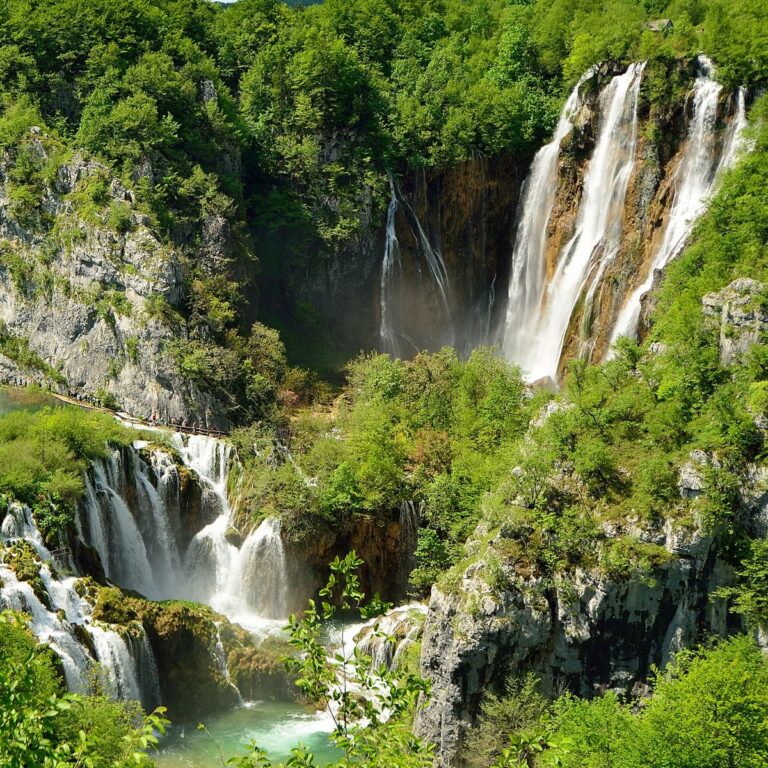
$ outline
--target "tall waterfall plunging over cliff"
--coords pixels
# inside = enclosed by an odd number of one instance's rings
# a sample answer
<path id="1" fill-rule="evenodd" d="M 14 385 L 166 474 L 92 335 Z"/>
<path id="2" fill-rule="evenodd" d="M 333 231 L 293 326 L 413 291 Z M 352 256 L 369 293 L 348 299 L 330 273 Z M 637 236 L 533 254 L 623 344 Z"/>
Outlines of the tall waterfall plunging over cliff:
<path id="1" fill-rule="evenodd" d="M 519 221 L 512 260 L 512 275 L 510 281 L 506 320 L 507 333 L 503 341 L 505 353 L 512 359 L 521 361 L 535 340 L 531 332 L 536 328 L 526 324 L 528 318 L 536 317 L 546 283 L 546 238 L 548 222 L 555 199 L 558 161 L 561 143 L 573 127 L 571 119 L 579 101 L 579 93 L 584 82 L 593 74 L 590 70 L 579 81 L 571 93 L 561 113 L 553 140 L 539 150 L 534 158 L 529 176 L 525 181 L 520 206 Z"/>
<path id="2" fill-rule="evenodd" d="M 663 163 L 652 154 L 648 138 L 639 130 L 641 90 L 645 65 L 637 62 L 604 85 L 592 109 L 585 82 L 598 75 L 588 71 L 571 94 L 563 110 L 553 141 L 540 150 L 534 159 L 520 203 L 511 265 L 506 314 L 500 336 L 504 356 L 520 365 L 528 379 L 557 379 L 565 359 L 576 356 L 599 361 L 619 335 L 636 335 L 643 295 L 650 289 L 655 274 L 680 252 L 697 218 L 702 214 L 721 174 L 734 163 L 745 122 L 746 94 L 742 88 L 725 100 L 722 86 L 715 81 L 713 64 L 701 55 L 690 98 L 690 115 L 684 114 L 687 128 L 678 153 Z M 592 128 L 595 132 L 594 145 L 587 160 L 582 160 L 583 148 L 590 146 Z M 658 164 L 658 170 L 645 171 L 650 159 Z"/>
<path id="3" fill-rule="evenodd" d="M 673 200 L 661 243 L 656 250 L 640 284 L 628 297 L 616 320 L 611 339 L 612 343 L 620 336 L 636 336 L 642 297 L 650 290 L 655 272 L 664 268 L 682 249 L 696 220 L 702 213 L 721 173 L 733 165 L 739 147 L 741 134 L 746 123 L 744 89 L 738 90 L 736 114 L 728 127 L 722 149 L 718 153 L 716 125 L 719 100 L 723 87 L 713 79 L 713 64 L 707 57 L 699 56 L 699 72 L 693 88 L 693 112 L 684 153 L 673 177 Z"/>
<path id="4" fill-rule="evenodd" d="M 592 296 L 606 267 L 617 253 L 621 231 L 621 218 L 628 181 L 633 166 L 637 127 L 637 103 L 644 64 L 634 64 L 622 75 L 614 77 L 601 94 L 597 141 L 587 171 L 574 234 L 558 256 L 552 276 L 545 290 L 540 279 L 534 287 L 538 295 L 530 296 L 523 307 L 518 305 L 514 278 L 511 284 L 503 347 L 533 380 L 543 377 L 556 378 L 562 347 L 574 307 L 584 292 Z M 543 242 L 555 195 L 534 195 L 521 212 L 518 237 Z M 540 246 L 515 254 L 527 264 L 513 264 L 513 270 L 540 275 L 544 272 L 544 248 Z M 567 130 L 561 121 L 561 140 Z"/>

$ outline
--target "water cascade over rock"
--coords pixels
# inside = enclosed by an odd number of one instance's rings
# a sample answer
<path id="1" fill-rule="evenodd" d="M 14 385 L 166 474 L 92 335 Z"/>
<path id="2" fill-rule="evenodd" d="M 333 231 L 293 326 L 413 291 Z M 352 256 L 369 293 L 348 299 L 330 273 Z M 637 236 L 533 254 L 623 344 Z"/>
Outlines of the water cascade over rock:
<path id="1" fill-rule="evenodd" d="M 4 514 L 0 536 L 0 608 L 13 610 L 29 615 L 29 628 L 40 642 L 48 644 L 60 660 L 68 690 L 82 692 L 88 688 L 90 669 L 98 662 L 103 688 L 117 698 L 138 700 L 149 710 L 160 703 L 157 667 L 145 633 L 140 626 L 117 629 L 92 621 L 93 607 L 77 588 L 78 577 L 63 576 L 64 569 L 45 546 L 28 507 L 13 503 L 0 513 Z M 10 554 L 14 547 L 26 547 L 33 550 L 38 569 L 37 579 L 29 579 L 29 574 L 20 575 L 14 570 Z"/>
<path id="2" fill-rule="evenodd" d="M 228 443 L 202 435 L 186 436 L 175 434 L 172 442 L 186 469 L 198 476 L 201 487 L 201 516 L 206 523 L 185 546 L 182 537 L 179 469 L 166 451 L 137 442 L 138 450 L 116 451 L 108 460 L 94 466 L 81 512 L 80 528 L 87 543 L 99 553 L 107 577 L 120 587 L 132 589 L 152 599 L 186 599 L 205 604 L 255 631 L 275 629 L 291 610 L 286 573 L 286 558 L 281 538 L 279 519 L 266 519 L 238 546 L 239 534 L 234 527 L 234 511 L 228 499 L 229 470 L 233 457 Z"/>
<path id="3" fill-rule="evenodd" d="M 441 314 L 441 337 L 432 343 L 451 345 L 455 343 L 449 294 L 450 288 L 447 268 L 440 250 L 433 246 L 414 210 L 401 193 L 395 179 L 390 175 L 389 180 L 391 193 L 386 222 L 385 243 L 381 271 L 380 298 L 380 349 L 397 357 L 404 357 L 420 351 L 425 346 L 425 339 L 419 337 L 419 323 L 416 317 L 420 293 L 434 294 L 437 304 L 431 309 Z M 398 210 L 402 210 L 417 246 L 418 254 L 424 259 L 413 264 L 404 264 L 396 229 Z M 424 284 L 430 285 L 426 292 Z"/>
<path id="4" fill-rule="evenodd" d="M 743 129 L 746 125 L 744 88 L 738 90 L 736 114 L 728 127 L 722 149 L 718 152 L 716 125 L 719 99 L 723 88 L 713 78 L 713 65 L 705 56 L 699 56 L 699 72 L 693 88 L 693 112 L 683 156 L 672 179 L 673 199 L 662 239 L 648 267 L 640 273 L 642 281 L 628 297 L 615 322 L 611 340 L 615 341 L 620 336 L 635 336 L 641 311 L 641 300 L 650 289 L 657 270 L 663 269 L 682 249 L 697 218 L 701 215 L 721 173 L 733 164 L 738 150 Z"/>
<path id="5" fill-rule="evenodd" d="M 588 83 L 601 75 L 596 69 L 587 73 L 573 91 L 564 108 L 552 142 L 541 149 L 534 159 L 518 212 L 505 318 L 499 336 L 505 357 L 520 365 L 529 380 L 557 379 L 566 358 L 602 359 L 619 335 L 636 335 L 641 311 L 641 300 L 650 288 L 655 274 L 680 252 L 697 218 L 702 214 L 722 172 L 734 163 L 745 122 L 746 93 L 741 89 L 724 99 L 722 86 L 715 81 L 711 62 L 701 55 L 691 94 L 689 111 L 682 106 L 685 129 L 678 151 L 666 162 L 641 129 L 647 117 L 640 106 L 645 64 L 637 63 L 608 80 L 591 106 Z"/>
<path id="6" fill-rule="evenodd" d="M 527 302 L 536 305 L 534 311 L 518 317 L 514 278 L 511 283 L 504 346 L 531 379 L 555 378 L 566 333 L 576 301 L 586 293 L 590 301 L 606 267 L 615 256 L 621 234 L 621 216 L 630 172 L 634 164 L 634 150 L 636 138 L 638 96 L 644 65 L 635 63 L 624 74 L 614 77 L 601 93 L 599 104 L 598 138 L 587 171 L 574 234 L 560 253 L 546 289 L 538 280 L 538 295 Z M 554 199 L 543 201 L 536 195 L 522 211 L 519 231 L 541 242 L 541 226 L 546 227 L 548 218 L 538 207 L 542 201 L 549 203 L 550 212 Z M 542 250 L 540 246 L 518 255 L 533 262 L 518 267 L 522 273 L 542 274 Z M 536 235 L 529 230 L 538 227 Z"/>

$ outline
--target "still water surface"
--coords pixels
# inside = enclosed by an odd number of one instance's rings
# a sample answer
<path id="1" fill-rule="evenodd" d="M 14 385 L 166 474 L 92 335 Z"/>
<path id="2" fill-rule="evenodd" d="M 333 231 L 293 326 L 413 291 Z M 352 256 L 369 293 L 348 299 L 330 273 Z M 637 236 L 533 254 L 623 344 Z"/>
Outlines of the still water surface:
<path id="1" fill-rule="evenodd" d="M 294 704 L 267 702 L 256 702 L 204 720 L 211 736 L 198 730 L 195 725 L 172 727 L 161 743 L 159 752 L 154 758 L 159 768 L 215 768 L 222 765 L 221 759 L 246 754 L 250 741 L 256 742 L 274 762 L 288 759 L 291 749 L 301 743 L 315 754 L 318 766 L 326 766 L 341 755 L 329 744 L 328 737 L 332 724 L 329 717 Z"/>

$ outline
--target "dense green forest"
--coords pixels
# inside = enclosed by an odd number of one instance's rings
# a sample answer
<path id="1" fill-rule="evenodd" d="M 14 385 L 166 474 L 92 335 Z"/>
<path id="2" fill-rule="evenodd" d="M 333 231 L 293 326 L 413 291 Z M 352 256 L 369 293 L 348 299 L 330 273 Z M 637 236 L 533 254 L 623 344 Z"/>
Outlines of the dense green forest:
<path id="1" fill-rule="evenodd" d="M 764 7 L 741 0 L 661 3 L 623 0 L 601 5 L 573 0 L 531 2 L 329 2 L 293 10 L 278 0 L 243 0 L 225 8 L 203 1 L 32 2 L 8 2 L 2 10 L 0 145 L 12 152 L 10 209 L 55 245 L 71 242 L 72 233 L 48 226 L 40 213 L 40 194 L 74 150 L 90 152 L 123 180 L 161 235 L 190 252 L 184 273 L 187 288 L 180 318 L 158 300 L 155 314 L 186 326 L 189 338 L 169 350 L 185 375 L 212 390 L 240 421 L 266 413 L 274 400 L 276 383 L 259 365 L 265 334 L 250 330 L 258 304 L 259 245 L 252 240 L 254 231 L 290 231 L 292 269 L 301 271 L 307 257 L 340 248 L 359 225 L 361 194 L 368 189 L 382 217 L 389 170 L 449 165 L 474 155 L 506 152 L 527 159 L 550 133 L 567 90 L 589 65 L 607 58 L 625 62 L 642 56 L 661 63 L 690 58 L 703 48 L 716 60 L 723 83 L 759 89 L 768 83 Z M 125 209 L 106 196 L 104 183 L 93 182 L 72 200 L 83 219 L 102 220 L 118 231 L 129 225 Z M 206 224 L 222 217 L 231 223 L 233 248 L 224 269 L 199 264 L 191 253 L 205 236 Z M 654 101 L 661 112 L 670 87 L 663 74 L 652 83 Z M 48 148 L 42 160 L 27 129 L 34 125 L 44 128 Z M 662 15 L 673 19 L 673 30 L 662 35 L 647 28 L 646 21 Z M 22 281 L 25 273 L 8 251 L 1 257 Z"/>
<path id="2" fill-rule="evenodd" d="M 762 337 L 733 365 L 720 359 L 720 332 L 701 310 L 703 296 L 746 276 L 759 282 L 755 307 L 768 306 L 768 24 L 768 4 L 746 0 L 332 0 L 304 7 L 272 0 L 243 0 L 226 7 L 202 0 L 8 0 L 0 10 L 0 146 L 7 160 L 8 208 L 45 242 L 65 242 L 72 235 L 46 220 L 42 193 L 64 163 L 80 152 L 101 162 L 109 172 L 69 201 L 82 215 L 118 231 L 131 221 L 105 191 L 110 176 L 120 179 L 163 241 L 184 251 L 185 300 L 178 313 L 158 298 L 155 314 L 190 330 L 167 350 L 188 379 L 202 382 L 231 408 L 239 467 L 230 477 L 244 528 L 278 516 L 286 539 L 297 546 L 365 520 L 385 524 L 405 501 L 424 506 L 410 596 L 424 599 L 435 582 L 447 593 L 460 592 L 462 575 L 475 562 L 492 588 L 502 591 L 507 574 L 493 564 L 499 545 L 521 573 L 555 585 L 581 567 L 619 578 L 649 580 L 670 553 L 625 531 L 629 525 L 702 524 L 721 544 L 738 578 L 726 595 L 749 633 L 768 627 L 768 565 L 765 541 L 754 539 L 742 518 L 739 486 L 768 451 L 768 345 Z M 449 167 L 476 155 L 530 158 L 551 134 L 567 92 L 589 66 L 604 61 L 689 64 L 702 49 L 715 61 L 721 82 L 749 90 L 749 150 L 726 176 L 683 253 L 667 268 L 656 299 L 650 331 L 642 343 L 620 340 L 615 358 L 598 366 L 573 361 L 559 390 L 527 387 L 519 370 L 485 347 L 462 359 L 452 348 L 402 361 L 374 352 L 359 355 L 328 381 L 293 364 L 277 331 L 258 321 L 260 230 L 292 230 L 297 270 L 306 254 L 340 249 L 357 227 L 361 196 L 368 191 L 383 214 L 389 171 Z M 652 692 L 637 706 L 610 692 L 591 700 L 544 695 L 534 678 L 510 678 L 505 693 L 488 693 L 470 742 L 476 766 L 713 768 L 765 766 L 768 756 L 768 665 L 751 637 L 744 635 L 683 653 L 652 681 Z M 37 767 L 150 765 L 145 752 L 164 719 L 109 700 L 96 685 L 89 696 L 64 695 L 57 665 L 12 613 L 0 615 L 0 765 Z M 0 504 L 29 503 L 46 538 L 72 525 L 87 463 L 134 438 L 109 417 L 65 410 L 0 417 Z M 361 741 L 369 753 L 349 753 L 339 765 L 375 765 L 370 755 L 396 743 L 403 767 L 429 764 L 429 754 L 404 731 L 423 686 L 393 681 L 400 720 L 374 725 Z M 218 217 L 230 225 L 234 252 L 221 270 L 195 262 L 206 222 Z M 695 449 L 715 458 L 702 468 L 708 492 L 694 498 L 680 498 L 679 470 Z M 652 109 L 664 113 L 678 83 L 656 75 L 646 85 Z M 0 247 L 0 266 L 23 282 L 40 272 Z M 0 323 L 0 352 L 17 361 L 30 358 L 29 346 L 6 335 Z M 297 626 L 298 650 L 317 649 L 311 623 Z M 45 139 L 45 157 L 36 152 L 34 126 Z M 672 27 L 659 33 L 647 23 L 670 18 Z M 288 765 L 314 765 L 301 749 Z M 257 750 L 243 767 L 269 764 Z"/>

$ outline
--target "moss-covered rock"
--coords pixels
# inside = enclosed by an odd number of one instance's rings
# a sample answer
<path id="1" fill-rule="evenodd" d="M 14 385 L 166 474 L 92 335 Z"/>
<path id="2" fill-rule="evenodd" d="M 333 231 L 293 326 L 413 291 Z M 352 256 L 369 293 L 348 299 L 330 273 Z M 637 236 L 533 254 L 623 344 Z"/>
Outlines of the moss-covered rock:
<path id="1" fill-rule="evenodd" d="M 25 540 L 19 540 L 7 545 L 1 557 L 5 563 L 15 574 L 18 580 L 29 584 L 39 600 L 50 610 L 51 606 L 47 590 L 40 576 L 41 563 L 35 549 Z"/>
<path id="2" fill-rule="evenodd" d="M 82 579 L 77 589 L 93 603 L 93 620 L 128 628 L 141 623 L 151 644 L 158 670 L 162 701 L 173 720 L 190 722 L 211 713 L 235 705 L 239 699 L 238 688 L 245 699 L 288 700 L 294 698 L 293 686 L 283 667 L 282 659 L 291 649 L 284 641 L 272 638 L 259 646 L 247 631 L 205 606 L 185 601 L 153 602 L 114 587 L 100 587 L 91 579 Z"/>
<path id="3" fill-rule="evenodd" d="M 233 648 L 228 654 L 227 663 L 233 679 L 244 698 L 274 701 L 292 701 L 298 698 L 298 690 L 285 669 L 284 660 L 293 652 L 291 647 L 285 640 L 278 638 L 269 638 L 257 646 L 243 644 Z"/>

